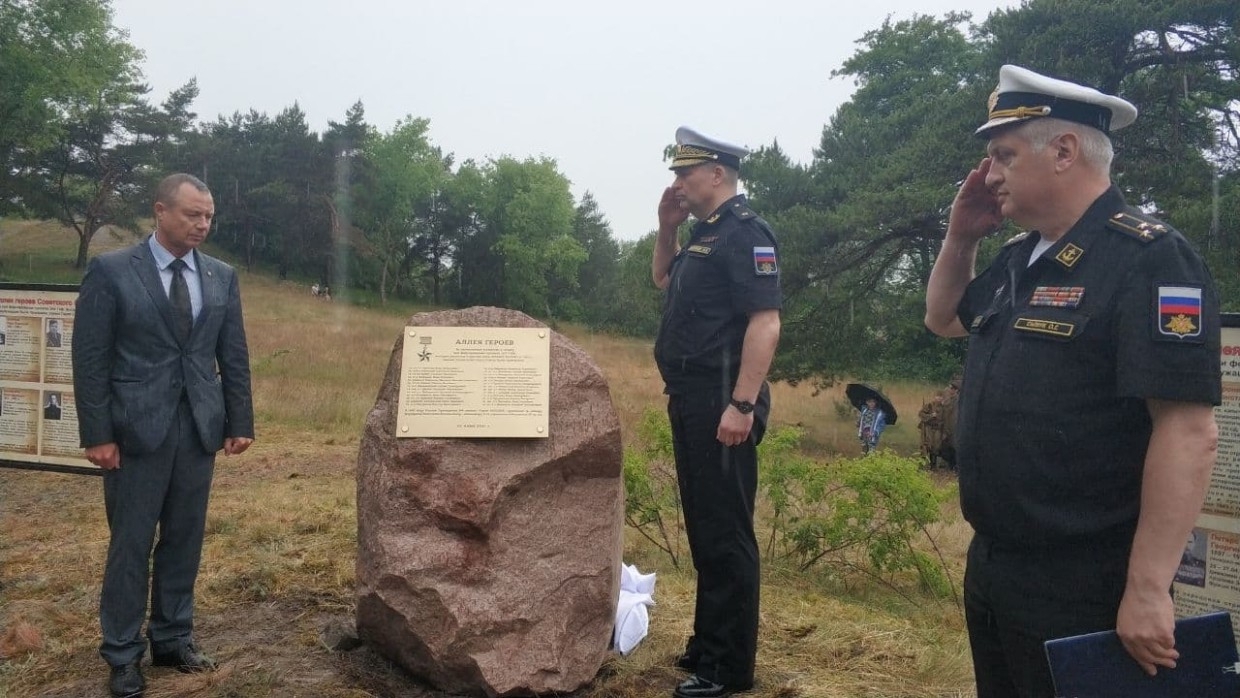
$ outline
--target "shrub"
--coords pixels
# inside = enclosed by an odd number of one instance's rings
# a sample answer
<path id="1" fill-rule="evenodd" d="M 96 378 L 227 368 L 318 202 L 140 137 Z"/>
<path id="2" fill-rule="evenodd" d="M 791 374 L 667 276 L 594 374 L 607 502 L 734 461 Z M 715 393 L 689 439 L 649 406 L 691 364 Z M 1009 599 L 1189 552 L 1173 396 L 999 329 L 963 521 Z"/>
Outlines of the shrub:
<path id="1" fill-rule="evenodd" d="M 921 466 L 922 461 L 881 450 L 867 456 L 822 463 L 804 456 L 799 449 L 802 432 L 798 427 L 784 426 L 769 430 L 759 449 L 759 511 L 769 512 L 762 523 L 766 531 L 765 558 L 806 571 L 827 566 L 843 577 L 873 579 L 902 594 L 900 578 L 913 573 L 923 589 L 942 598 L 956 593 L 928 527 L 939 520 L 941 505 L 955 495 L 951 488 L 938 487 Z M 670 557 L 674 566 L 679 567 L 683 526 L 669 426 L 665 413 L 647 409 L 639 426 L 639 448 L 626 450 L 624 464 L 626 495 L 626 523 Z"/>
<path id="2" fill-rule="evenodd" d="M 670 424 L 665 413 L 647 408 L 638 427 L 638 443 L 642 444 L 641 450 L 625 449 L 623 463 L 623 473 L 626 492 L 625 509 L 626 524 L 632 527 L 659 549 L 668 555 L 675 567 L 679 568 L 683 523 L 673 452 Z"/>
<path id="3" fill-rule="evenodd" d="M 939 520 L 941 505 L 953 496 L 952 488 L 939 488 L 921 467 L 921 461 L 880 450 L 867 456 L 820 463 L 800 455 L 795 448 L 800 433 L 794 428 L 777 429 L 760 459 L 760 488 L 772 511 L 766 552 L 767 560 L 789 562 L 802 571 L 825 564 L 846 575 L 849 571 L 870 578 L 898 590 L 897 578 L 906 571 L 915 573 L 923 588 L 941 597 L 956 593 L 928 527 Z M 924 540 L 934 552 L 933 556 L 914 545 Z"/>

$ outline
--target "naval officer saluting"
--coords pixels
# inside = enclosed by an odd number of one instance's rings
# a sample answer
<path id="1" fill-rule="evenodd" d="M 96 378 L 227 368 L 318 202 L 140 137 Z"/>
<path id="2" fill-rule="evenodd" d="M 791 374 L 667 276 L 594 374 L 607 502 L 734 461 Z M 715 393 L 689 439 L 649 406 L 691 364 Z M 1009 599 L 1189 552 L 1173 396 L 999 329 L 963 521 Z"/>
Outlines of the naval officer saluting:
<path id="1" fill-rule="evenodd" d="M 956 419 L 957 458 L 962 512 L 975 530 L 965 574 L 965 608 L 979 698 L 1049 698 L 1055 694 L 1042 644 L 1047 639 L 1115 629 L 1132 658 L 1148 673 L 1175 666 L 1174 611 L 1169 591 L 1187 537 L 1202 505 L 1218 443 L 1213 408 L 1221 400 L 1219 303 L 1213 282 L 1200 256 L 1178 231 L 1126 203 L 1109 176 L 1113 153 L 1109 134 L 1135 121 L 1137 108 L 1121 98 L 1014 66 L 1003 66 L 986 121 L 976 133 L 988 140 L 987 155 L 963 182 L 952 207 L 947 234 L 927 287 L 926 325 L 939 335 L 970 337 Z M 978 243 L 1008 218 L 1027 230 L 1009 241 L 988 268 L 973 276 Z"/>
<path id="2" fill-rule="evenodd" d="M 771 405 L 765 379 L 779 339 L 781 298 L 777 246 L 771 227 L 749 207 L 745 196 L 738 194 L 740 162 L 748 151 L 683 127 L 676 132 L 677 149 L 670 168 L 676 176 L 658 205 L 659 229 L 652 260 L 653 281 L 667 293 L 655 348 L 656 362 L 665 383 L 681 501 L 692 558 L 698 576 L 694 631 L 677 665 L 693 673 L 674 690 L 676 698 L 718 698 L 753 686 L 758 626 L 759 558 L 752 522 L 757 483 L 757 447 L 765 431 Z M 691 213 L 697 220 L 684 247 L 679 246 L 676 233 Z"/>

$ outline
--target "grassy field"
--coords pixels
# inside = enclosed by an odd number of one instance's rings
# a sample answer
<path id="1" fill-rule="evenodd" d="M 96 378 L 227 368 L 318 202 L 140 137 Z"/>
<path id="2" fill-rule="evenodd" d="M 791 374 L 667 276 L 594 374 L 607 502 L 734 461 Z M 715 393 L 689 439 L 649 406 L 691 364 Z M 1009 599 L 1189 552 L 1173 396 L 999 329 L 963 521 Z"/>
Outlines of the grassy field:
<path id="1" fill-rule="evenodd" d="M 363 419 L 370 408 L 400 329 L 410 313 L 425 309 L 401 304 L 372 310 L 311 298 L 306 286 L 243 273 L 241 279 L 253 368 L 258 440 L 243 456 L 218 459 L 197 600 L 197 633 L 202 647 L 223 663 L 214 674 L 192 676 L 148 668 L 148 696 L 204 698 L 312 697 L 335 698 L 439 696 L 365 648 L 346 653 L 327 651 L 318 639 L 326 622 L 351 619 L 356 531 L 354 468 Z M 756 698 L 973 696 L 967 644 L 960 610 L 951 602 L 922 594 L 913 586 L 899 594 L 880 586 L 843 586 L 833 575 L 765 567 Z M 0 469 L 0 698 L 106 696 L 106 670 L 97 654 L 99 581 L 107 539 L 99 480 L 94 477 Z M 671 665 L 691 627 L 693 575 L 677 569 L 633 531 L 626 531 L 625 561 L 659 574 L 649 637 L 631 656 L 611 658 L 595 683 L 577 693 L 582 698 L 668 696 L 682 675 Z M 650 358 L 650 343 L 562 327 L 560 331 L 589 352 L 608 377 L 628 444 L 645 409 L 662 407 L 661 385 Z M 803 445 L 820 459 L 858 453 L 853 418 L 839 387 L 816 394 L 808 386 L 775 385 L 773 423 L 798 425 L 804 430 Z M 71 268 L 76 238 L 47 224 L 0 222 L 0 279 L 72 282 L 79 277 Z M 895 384 L 882 386 L 903 417 L 884 434 L 884 446 L 900 452 L 916 452 L 916 411 L 938 386 Z M 951 501 L 933 532 L 958 585 L 969 532 Z M 125 243 L 124 236 L 100 235 L 92 252 Z"/>

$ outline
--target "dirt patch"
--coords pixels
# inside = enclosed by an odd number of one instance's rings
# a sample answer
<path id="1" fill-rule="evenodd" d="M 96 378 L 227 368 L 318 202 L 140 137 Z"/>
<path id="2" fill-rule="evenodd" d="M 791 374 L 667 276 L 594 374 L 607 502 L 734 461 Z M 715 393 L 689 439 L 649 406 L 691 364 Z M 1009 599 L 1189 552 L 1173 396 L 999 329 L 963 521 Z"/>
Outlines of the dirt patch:
<path id="1" fill-rule="evenodd" d="M 0 659 L 0 698 L 106 698 L 107 669 L 98 655 L 97 606 L 101 568 L 107 539 L 99 477 L 0 468 L 1 523 L 7 532 L 0 539 L 0 634 L 27 637 L 37 632 L 40 643 L 28 642 L 8 659 Z M 353 624 L 352 579 L 340 578 L 334 584 L 296 583 L 291 572 L 276 573 L 278 591 L 258 599 L 210 581 L 223 565 L 238 561 L 218 558 L 205 560 L 199 582 L 195 634 L 201 649 L 219 662 L 218 672 L 190 676 L 165 668 L 145 667 L 149 698 L 448 698 L 451 694 L 435 690 L 364 645 L 349 652 L 330 651 L 320 639 L 329 623 Z M 286 458 L 284 446 L 269 454 L 218 463 L 211 510 L 218 516 L 232 509 L 248 509 L 239 532 L 214 536 L 242 535 L 264 515 L 247 504 L 255 491 L 266 492 L 282 483 L 305 494 L 311 509 L 319 498 L 337 501 L 349 487 L 355 450 L 344 445 Z M 635 696 L 664 694 L 676 683 L 675 677 L 655 669 L 648 678 L 633 674 L 612 686 L 604 673 L 597 685 L 572 696 Z M 351 530 L 355 524 L 351 516 L 336 510 L 330 530 Z M 262 562 L 249 562 L 240 568 L 257 572 Z M 296 535 L 304 539 L 320 532 L 316 528 Z"/>
<path id="2" fill-rule="evenodd" d="M 238 605 L 223 613 L 197 614 L 196 631 L 201 649 L 217 660 L 220 669 L 210 674 L 186 675 L 164 667 L 143 666 L 148 685 L 147 698 L 238 698 L 245 696 L 339 698 L 369 696 L 380 698 L 453 698 L 454 694 L 436 691 L 365 646 L 348 652 L 330 652 L 317 640 L 321 629 L 333 620 L 352 622 L 350 614 L 326 614 L 296 602 L 281 601 L 272 603 Z M 106 668 L 91 648 L 79 648 L 67 662 L 76 677 L 58 679 L 38 687 L 23 688 L 7 695 L 46 698 L 106 698 Z M 595 693 L 578 692 L 570 696 L 638 696 L 620 685 Z M 645 683 L 668 687 L 674 684 L 661 675 Z M 5 695 L 0 681 L 0 695 Z"/>

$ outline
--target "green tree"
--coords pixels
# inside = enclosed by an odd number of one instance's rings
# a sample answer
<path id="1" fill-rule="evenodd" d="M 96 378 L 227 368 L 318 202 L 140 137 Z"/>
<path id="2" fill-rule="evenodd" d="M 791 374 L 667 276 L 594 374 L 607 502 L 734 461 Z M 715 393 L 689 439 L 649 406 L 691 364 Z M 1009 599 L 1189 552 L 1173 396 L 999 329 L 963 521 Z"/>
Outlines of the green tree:
<path id="1" fill-rule="evenodd" d="M 784 331 L 774 373 L 781 378 L 829 381 L 843 374 L 874 376 L 897 375 L 941 379 L 956 368 L 964 345 L 934 341 L 921 326 L 924 287 L 939 248 L 956 186 L 982 156 L 984 143 L 968 136 L 984 120 L 986 100 L 1001 64 L 1011 62 L 1115 91 L 1137 103 L 1143 113 L 1135 125 L 1117 134 L 1116 180 L 1131 202 L 1153 210 L 1181 229 L 1205 251 L 1231 307 L 1240 307 L 1240 298 L 1227 289 L 1240 289 L 1240 243 L 1234 242 L 1238 114 L 1240 110 L 1240 43 L 1236 42 L 1239 7 L 1233 2 L 1178 0 L 1028 0 L 1019 7 L 994 13 L 978 26 L 964 12 L 885 23 L 862 37 L 858 50 L 834 75 L 854 78 L 858 89 L 827 123 L 813 162 L 806 168 L 789 162 L 776 144 L 758 151 L 746 164 L 747 185 L 756 206 L 778 231 L 785 292 Z M 984 265 L 1011 230 L 985 241 L 979 262 Z"/>
<path id="2" fill-rule="evenodd" d="M 205 126 L 194 143 L 193 157 L 185 169 L 202 173 L 213 190 L 218 210 L 215 237 L 217 242 L 242 254 L 248 267 L 261 261 L 273 265 L 282 279 L 294 272 L 314 271 L 331 248 L 329 207 L 325 196 L 330 184 L 330 159 L 325 156 L 317 134 L 309 130 L 304 112 L 295 103 L 272 118 L 253 110 L 245 114 L 238 113 Z"/>
<path id="3" fill-rule="evenodd" d="M 1038 70 L 1065 75 L 1108 92 L 1121 94 L 1138 105 L 1142 114 L 1135 124 L 1115 137 L 1123 152 L 1116 165 L 1127 192 L 1141 203 L 1153 202 L 1156 197 L 1177 196 L 1182 191 L 1199 192 L 1207 179 L 1200 172 L 1209 169 L 1206 153 L 1227 171 L 1237 168 L 1240 85 L 1236 78 L 1240 63 L 1236 32 L 1240 11 L 1235 3 L 1212 0 L 1112 0 L 1100 3 L 1081 0 L 1036 0 L 1017 10 L 997 13 L 981 28 L 991 68 L 1003 62 L 1015 62 Z"/>
<path id="4" fill-rule="evenodd" d="M 559 171 L 554 161 L 546 158 L 519 160 L 504 156 L 482 168 L 485 184 L 479 212 L 479 223 L 473 235 L 461 244 L 457 260 L 460 283 L 457 298 L 461 305 L 485 304 L 504 306 L 543 316 L 553 316 L 549 292 L 553 282 L 575 291 L 577 271 L 586 258 L 586 252 L 572 236 L 575 211 L 568 181 Z"/>
<path id="5" fill-rule="evenodd" d="M 486 233 L 481 213 L 486 185 L 486 175 L 474 161 L 466 160 L 446 181 L 435 202 L 435 221 L 437 236 L 427 247 L 428 268 L 431 272 L 433 302 L 438 305 L 446 295 L 459 301 L 468 296 L 464 272 L 471 268 L 471 264 L 462 260 L 477 260 L 478 246 L 475 241 Z M 445 284 L 454 285 L 450 293 L 445 293 Z"/>
<path id="6" fill-rule="evenodd" d="M 184 154 L 185 158 L 180 169 L 197 173 L 212 189 L 217 211 L 212 236 L 214 242 L 240 254 L 247 268 L 252 269 L 256 263 L 267 260 L 269 244 L 263 230 L 268 218 L 259 210 L 251 194 L 267 180 L 265 150 L 261 132 L 269 127 L 269 117 L 251 109 L 245 114 L 237 112 L 230 117 L 219 116 L 215 122 L 202 125 L 190 139 L 191 146 Z"/>
<path id="7" fill-rule="evenodd" d="M 572 236 L 585 252 L 586 257 L 577 271 L 575 289 L 561 281 L 552 288 L 553 301 L 558 304 L 557 314 L 570 320 L 583 320 L 595 327 L 600 326 L 607 316 L 609 307 L 616 295 L 617 272 L 620 253 L 619 245 L 612 235 L 611 227 L 591 193 L 586 192 L 576 207 L 572 230 Z"/>
<path id="8" fill-rule="evenodd" d="M 327 210 L 331 243 L 329 248 L 321 250 L 315 274 L 320 282 L 347 294 L 349 279 L 349 260 L 353 259 L 355 250 L 365 247 L 365 240 L 353 227 L 353 204 L 357 192 L 368 186 L 373 178 L 373 172 L 365 155 L 367 145 L 376 135 L 376 130 L 366 122 L 364 104 L 359 100 L 347 109 L 344 122 L 330 121 L 321 141 L 324 180 L 322 198 Z"/>
<path id="9" fill-rule="evenodd" d="M 1240 5 L 1224 0 L 1109 0 L 1105 3 L 1082 0 L 1032 0 L 1017 10 L 995 13 L 983 27 L 979 39 L 986 48 L 990 68 L 1009 61 L 1093 85 L 1105 91 L 1118 93 L 1137 104 L 1141 113 L 1134 125 L 1114 135 L 1117 152 L 1115 178 L 1129 202 L 1146 208 L 1175 225 L 1206 253 L 1221 284 L 1234 288 L 1239 285 L 1240 253 L 1236 226 L 1220 225 L 1213 213 L 1219 203 L 1224 222 L 1234 209 L 1227 208 L 1229 175 L 1240 170 L 1240 42 L 1238 36 Z M 1240 309 L 1240 296 L 1224 295 L 1224 304 Z"/>
<path id="10" fill-rule="evenodd" d="M 7 208 L 21 208 L 22 200 L 13 201 L 12 193 L 23 193 L 37 155 L 65 141 L 67 129 L 96 103 L 125 89 L 133 89 L 141 75 L 136 65 L 142 56 L 113 26 L 109 4 L 102 0 L 6 0 L 0 3 L 0 179 L 0 190 L 11 193 L 0 201 L 0 214 Z"/>
<path id="11" fill-rule="evenodd" d="M 779 236 L 785 297 L 784 329 L 774 375 L 795 381 L 811 377 L 827 384 L 844 373 L 859 375 L 910 370 L 913 366 L 890 353 L 892 348 L 932 344 L 910 299 L 920 297 L 941 238 L 956 182 L 980 156 L 980 143 L 967 139 L 986 93 L 976 78 L 979 52 L 964 33 L 970 16 L 957 12 L 940 19 L 923 16 L 895 23 L 889 20 L 860 39 L 861 49 L 834 74 L 853 78 L 858 86 L 853 98 L 838 110 L 824 129 L 815 160 L 807 169 L 791 164 L 776 145 L 758 151 L 745 168 L 756 208 L 771 222 Z M 919 365 L 915 370 L 935 379 L 953 371 L 957 358 L 936 353 L 934 365 Z"/>
<path id="12" fill-rule="evenodd" d="M 663 293 L 653 285 L 651 274 L 651 261 L 657 232 L 651 231 L 638 240 L 619 242 L 619 252 L 614 292 L 601 308 L 603 315 L 598 321 L 598 327 L 636 336 L 653 337 L 657 332 L 662 311 Z"/>
<path id="13" fill-rule="evenodd" d="M 431 145 L 427 137 L 429 120 L 407 117 L 397 122 L 391 132 L 370 140 L 365 150 L 373 175 L 373 181 L 363 190 L 358 192 L 355 220 L 372 244 L 380 267 L 379 291 L 382 302 L 386 302 L 390 277 L 393 290 L 402 282 L 394 272 L 407 266 L 405 262 L 415 251 L 415 243 L 420 236 L 434 233 L 428 220 L 436 194 L 440 191 L 448 173 L 445 161 L 439 149 Z"/>
<path id="14" fill-rule="evenodd" d="M 53 219 L 75 230 L 79 239 L 75 267 L 81 269 L 86 265 L 90 243 L 97 231 L 105 225 L 135 228 L 138 218 L 149 211 L 151 185 L 161 176 L 163 154 L 186 134 L 193 116 L 187 106 L 197 95 L 197 86 L 192 82 L 173 93 L 161 109 L 150 106 L 143 97 L 148 88 L 134 83 L 119 83 L 102 92 L 96 100 L 73 111 L 68 124 L 52 146 L 18 159 L 24 164 L 22 183 L 17 187 L 27 213 Z"/>
<path id="15" fill-rule="evenodd" d="M 188 109 L 198 91 L 193 81 L 173 92 L 160 108 L 149 105 L 138 65 L 141 55 L 112 25 L 112 13 L 107 3 L 87 0 L 35 0 L 0 3 L 0 61 L 5 70 L 0 88 L 0 186 L 7 194 L 0 207 L 55 220 L 75 229 L 79 240 L 76 267 L 84 268 L 91 239 L 100 228 L 111 223 L 132 228 L 139 214 L 147 212 L 149 185 L 158 175 L 163 157 L 183 139 L 194 116 Z"/>

